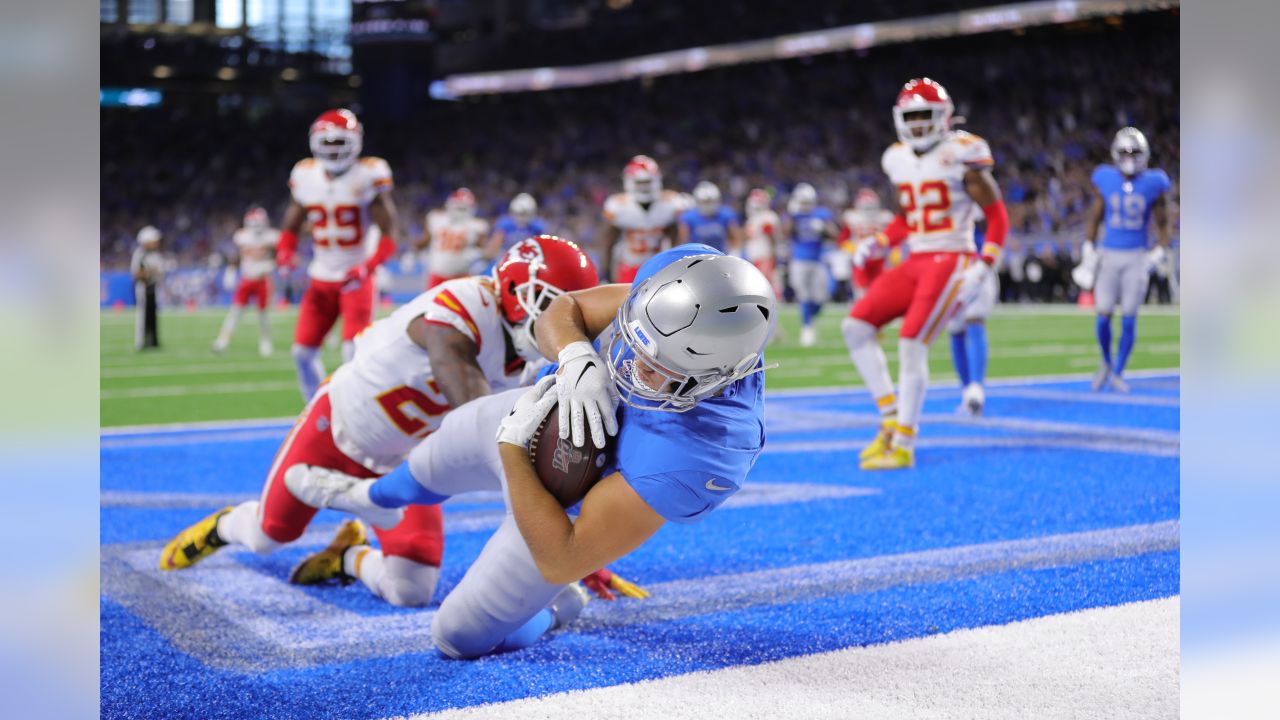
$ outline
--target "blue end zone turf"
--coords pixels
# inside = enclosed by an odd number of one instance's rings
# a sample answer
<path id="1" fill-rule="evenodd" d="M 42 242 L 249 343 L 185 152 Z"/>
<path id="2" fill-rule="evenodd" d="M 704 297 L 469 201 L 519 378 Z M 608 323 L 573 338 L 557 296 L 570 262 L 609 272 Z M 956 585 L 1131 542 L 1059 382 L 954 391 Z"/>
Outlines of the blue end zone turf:
<path id="1" fill-rule="evenodd" d="M 1178 379 L 1169 377 L 1134 378 L 1132 395 L 1091 394 L 1085 381 L 991 385 L 984 419 L 955 416 L 958 390 L 931 390 L 915 470 L 884 474 L 858 472 L 855 454 L 877 425 L 875 412 L 865 392 L 776 394 L 768 400 L 769 442 L 745 489 L 697 527 L 669 526 L 613 569 L 655 592 L 649 601 L 592 602 L 576 625 L 517 653 L 470 662 L 445 661 L 431 648 L 428 628 L 435 607 L 404 611 L 377 601 L 361 586 L 298 589 L 284 583 L 291 565 L 326 542 L 341 515 L 323 511 L 300 541 L 269 557 L 226 550 L 187 572 L 159 573 L 158 550 L 172 534 L 216 508 L 256 496 L 286 424 L 104 434 L 102 440 L 102 717 L 175 717 L 372 718 L 457 707 L 764 661 L 1177 594 L 1179 590 Z M 502 515 L 499 497 L 480 495 L 446 503 L 447 548 L 437 601 L 456 584 Z"/>

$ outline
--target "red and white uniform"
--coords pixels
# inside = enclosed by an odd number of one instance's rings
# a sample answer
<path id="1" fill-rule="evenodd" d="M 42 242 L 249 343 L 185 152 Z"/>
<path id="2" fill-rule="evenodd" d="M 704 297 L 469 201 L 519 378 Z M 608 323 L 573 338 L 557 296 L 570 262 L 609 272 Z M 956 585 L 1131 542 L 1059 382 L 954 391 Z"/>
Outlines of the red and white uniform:
<path id="1" fill-rule="evenodd" d="M 392 315 L 377 322 L 356 338 L 356 353 L 352 361 L 337 369 L 328 385 L 334 410 L 333 427 L 335 442 L 344 453 L 377 473 L 391 472 L 423 437 L 437 429 L 450 405 L 435 382 L 427 351 L 410 339 L 405 329 L 413 322 L 452 327 L 475 342 L 479 352 L 477 361 L 495 391 L 520 386 L 523 361 L 506 364 L 507 342 L 500 315 L 500 303 L 492 280 L 488 277 L 472 276 L 444 282 L 396 310 Z"/>
<path id="2" fill-rule="evenodd" d="M 239 270 L 240 278 L 232 298 L 233 304 L 243 306 L 256 297 L 258 308 L 266 309 L 271 292 L 269 277 L 275 268 L 274 249 L 279 239 L 279 232 L 272 228 L 246 228 L 238 229 L 233 235 L 233 241 L 239 252 Z"/>
<path id="3" fill-rule="evenodd" d="M 318 347 L 341 313 L 343 319 L 342 340 L 350 340 L 372 320 L 374 285 L 369 281 L 347 292 L 341 292 L 346 274 L 375 253 L 382 235 L 372 220 L 369 209 L 376 196 L 393 188 L 391 170 L 384 159 L 364 156 L 339 176 L 330 176 L 320 163 L 311 158 L 300 160 L 293 169 L 289 182 L 293 199 L 304 208 L 313 240 L 314 256 L 307 270 L 311 281 L 302 301 L 295 337 L 297 344 L 308 347 Z"/>
<path id="4" fill-rule="evenodd" d="M 893 215 L 890 211 L 881 208 L 873 209 L 850 208 L 843 213 L 842 220 L 849 242 L 849 246 L 853 247 L 883 231 L 892 219 Z M 855 290 L 865 290 L 882 271 L 885 264 L 885 259 L 870 260 L 861 268 L 852 268 L 852 279 Z"/>
<path id="5" fill-rule="evenodd" d="M 482 256 L 482 248 L 488 233 L 488 223 L 482 219 L 474 217 L 456 217 L 446 211 L 432 210 L 426 217 L 428 232 L 431 238 L 428 261 L 428 289 L 448 280 L 468 275 L 472 265 Z"/>
<path id="6" fill-rule="evenodd" d="M 657 198 L 645 208 L 628 193 L 617 193 L 609 197 L 604 204 L 603 214 L 606 221 L 621 231 L 621 251 L 618 260 L 615 282 L 631 282 L 642 264 L 662 250 L 667 228 L 674 224 L 679 213 L 679 199 L 676 193 L 664 190 Z"/>
<path id="7" fill-rule="evenodd" d="M 775 279 L 776 263 L 774 241 L 780 225 L 780 219 L 777 213 L 769 208 L 749 213 L 743 227 L 745 236 L 743 248 L 744 258 L 757 267 L 773 285 L 776 293 L 780 290 Z"/>
<path id="8" fill-rule="evenodd" d="M 278 453 L 262 495 L 261 527 L 275 542 L 289 542 L 300 536 L 317 510 L 295 499 L 284 483 L 284 472 L 297 463 L 329 468 L 362 478 L 378 477 L 395 469 L 424 437 L 436 430 L 451 408 L 433 377 L 428 353 L 410 339 L 406 331 L 411 322 L 424 322 L 452 327 L 477 342 L 480 366 L 496 391 L 520 386 L 524 361 L 506 365 L 506 340 L 500 317 L 500 303 L 490 278 L 470 277 L 452 280 L 418 297 L 370 327 L 357 338 L 355 358 L 340 367 L 316 393 Z M 404 557 L 419 563 L 439 566 L 443 550 L 442 516 L 439 506 L 410 506 L 403 520 L 391 531 L 374 527 L 385 555 Z"/>
<path id="9" fill-rule="evenodd" d="M 896 188 L 898 204 L 907 227 L 908 259 L 882 276 L 853 308 L 851 315 L 879 328 L 898 317 L 904 318 L 900 336 L 930 342 L 958 309 L 962 272 L 973 263 L 982 261 L 975 254 L 974 223 L 981 210 L 965 190 L 963 178 L 969 170 L 994 164 L 988 144 L 982 138 L 963 131 L 948 131 L 938 143 L 920 156 L 904 142 L 894 143 L 882 156 L 882 167 Z"/>

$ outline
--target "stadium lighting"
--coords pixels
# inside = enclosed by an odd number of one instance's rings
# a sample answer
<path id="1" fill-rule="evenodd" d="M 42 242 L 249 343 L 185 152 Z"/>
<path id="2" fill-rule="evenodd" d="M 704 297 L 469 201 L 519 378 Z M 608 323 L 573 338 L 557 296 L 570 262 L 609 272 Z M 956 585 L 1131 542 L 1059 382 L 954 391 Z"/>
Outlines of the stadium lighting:
<path id="1" fill-rule="evenodd" d="M 158 79 L 165 79 L 171 77 L 173 73 L 172 67 L 165 65 L 158 65 L 152 70 L 152 76 Z"/>
<path id="2" fill-rule="evenodd" d="M 229 67 L 221 67 L 216 74 L 220 80 L 228 81 L 236 79 L 237 74 L 236 69 Z"/>
<path id="3" fill-rule="evenodd" d="M 299 73 L 295 68 L 285 68 L 280 75 L 281 79 L 287 81 L 294 81 L 298 79 Z"/>

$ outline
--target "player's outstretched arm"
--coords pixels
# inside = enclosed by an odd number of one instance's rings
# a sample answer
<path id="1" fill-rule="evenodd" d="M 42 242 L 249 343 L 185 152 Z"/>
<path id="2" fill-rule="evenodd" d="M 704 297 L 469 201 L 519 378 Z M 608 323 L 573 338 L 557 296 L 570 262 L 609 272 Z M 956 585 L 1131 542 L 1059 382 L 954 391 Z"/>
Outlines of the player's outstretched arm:
<path id="1" fill-rule="evenodd" d="M 293 266 L 299 241 L 298 236 L 306 216 L 305 208 L 295 200 L 291 201 L 285 213 L 281 232 L 277 241 L 276 252 L 277 264 L 282 268 L 288 268 Z"/>
<path id="2" fill-rule="evenodd" d="M 570 521 L 562 508 L 536 475 L 526 447 L 502 442 L 499 446 L 516 523 L 542 576 L 550 584 L 565 584 L 574 582 L 630 553 L 655 533 L 664 523 L 664 519 L 636 494 L 620 473 L 614 473 L 600 480 L 585 497 L 576 523 Z"/>
<path id="3" fill-rule="evenodd" d="M 631 288 L 630 284 L 610 284 L 560 295 L 535 320 L 535 333 L 541 353 L 549 359 L 556 359 L 562 349 L 576 342 L 593 340 L 612 322 Z"/>
<path id="4" fill-rule="evenodd" d="M 421 316 L 410 323 L 407 333 L 412 341 L 427 351 L 433 375 L 452 408 L 457 408 L 469 401 L 490 394 L 491 386 L 478 362 L 478 348 L 473 340 L 454 328 L 427 323 Z"/>

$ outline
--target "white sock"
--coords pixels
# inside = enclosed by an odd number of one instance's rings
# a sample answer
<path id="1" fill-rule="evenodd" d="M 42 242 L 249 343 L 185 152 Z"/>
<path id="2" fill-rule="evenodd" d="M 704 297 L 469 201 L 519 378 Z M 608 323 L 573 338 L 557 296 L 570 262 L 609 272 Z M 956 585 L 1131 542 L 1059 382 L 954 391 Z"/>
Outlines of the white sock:
<path id="1" fill-rule="evenodd" d="M 270 327 L 267 310 L 263 310 L 259 312 L 259 331 L 260 341 L 270 342 L 271 339 Z"/>
<path id="2" fill-rule="evenodd" d="M 354 355 L 355 349 L 353 341 L 343 341 L 341 349 L 342 358 L 344 363 L 350 362 Z"/>
<path id="3" fill-rule="evenodd" d="M 220 518 L 217 525 L 217 535 L 228 544 L 240 545 L 260 554 L 266 554 L 278 548 L 280 544 L 262 532 L 259 516 L 259 501 L 247 501 L 237 506 L 229 513 Z"/>
<path id="4" fill-rule="evenodd" d="M 842 331 L 851 359 L 881 410 L 882 414 L 888 409 L 882 405 L 881 400 L 895 394 L 885 355 L 877 339 L 877 329 L 872 325 L 856 318 L 846 317 L 842 323 Z"/>
<path id="5" fill-rule="evenodd" d="M 348 548 L 343 557 L 343 569 L 346 574 L 356 577 L 373 593 L 393 605 L 404 607 L 423 607 L 431 602 L 439 576 L 439 567 L 414 562 L 406 558 L 393 556 L 388 557 L 367 545 Z"/>
<path id="6" fill-rule="evenodd" d="M 899 343 L 899 375 L 900 401 L 898 426 L 900 430 L 895 434 L 894 445 L 902 447 L 913 447 L 927 387 L 929 374 L 928 365 L 928 345 L 916 339 L 902 338 Z"/>
<path id="7" fill-rule="evenodd" d="M 296 365 L 300 389 L 305 401 L 309 401 L 315 393 L 325 375 L 325 369 L 318 349 L 294 344 L 292 348 L 292 354 Z"/>
<path id="8" fill-rule="evenodd" d="M 238 305 L 232 305 L 223 323 L 216 341 L 217 345 L 224 347 L 229 344 L 230 339 L 236 329 L 243 307 Z"/>

